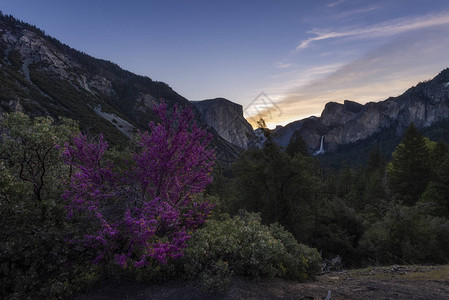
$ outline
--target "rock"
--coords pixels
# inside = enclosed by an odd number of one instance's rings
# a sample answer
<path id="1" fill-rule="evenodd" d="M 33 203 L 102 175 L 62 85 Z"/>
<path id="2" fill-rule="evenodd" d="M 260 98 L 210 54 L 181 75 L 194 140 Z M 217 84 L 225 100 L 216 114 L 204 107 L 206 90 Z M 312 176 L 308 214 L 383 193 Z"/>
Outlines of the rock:
<path id="1" fill-rule="evenodd" d="M 349 100 L 345 100 L 344 104 L 340 104 L 335 102 L 330 102 L 326 104 L 324 109 L 321 115 L 321 123 L 326 126 L 335 126 L 342 125 L 349 121 L 353 119 L 359 114 L 363 107 L 363 105 Z"/>
<path id="2" fill-rule="evenodd" d="M 332 102 L 327 103 L 319 118 L 310 118 L 293 122 L 275 131 L 275 142 L 286 148 L 294 130 L 298 130 L 308 146 L 310 153 L 314 153 L 319 149 L 321 136 L 325 136 L 324 152 L 334 149 L 338 146 L 357 142 L 363 140 L 384 129 L 395 127 L 397 135 L 401 135 L 412 122 L 419 128 L 427 127 L 443 119 L 449 119 L 449 69 L 445 69 L 432 80 L 420 83 L 416 86 L 411 88 L 398 97 L 392 97 L 377 103 L 370 102 L 363 105 L 346 99 L 343 104 Z"/>
<path id="3" fill-rule="evenodd" d="M 338 254 L 335 258 L 323 260 L 322 265 L 322 273 L 327 273 L 331 271 L 340 271 L 342 267 L 342 260 L 340 256 Z"/>
<path id="4" fill-rule="evenodd" d="M 255 139 L 255 134 L 252 127 L 243 115 L 243 110 L 242 106 L 223 98 L 215 98 L 217 99 L 212 99 L 200 101 L 190 101 L 198 111 L 201 117 L 209 127 L 211 127 L 216 130 L 219 135 L 227 141 L 242 148 L 248 148 Z"/>
<path id="5" fill-rule="evenodd" d="M 285 149 L 288 145 L 293 134 L 298 130 L 300 130 L 307 119 L 303 120 L 297 121 L 287 124 L 289 125 L 283 126 L 276 126 L 276 127 L 272 132 L 272 134 L 274 142 Z"/>

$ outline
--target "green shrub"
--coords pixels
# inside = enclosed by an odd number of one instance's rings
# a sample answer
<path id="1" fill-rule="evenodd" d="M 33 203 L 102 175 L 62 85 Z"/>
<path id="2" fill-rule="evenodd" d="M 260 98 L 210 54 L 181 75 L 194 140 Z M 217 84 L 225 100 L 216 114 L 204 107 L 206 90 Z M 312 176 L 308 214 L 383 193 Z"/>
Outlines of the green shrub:
<path id="1" fill-rule="evenodd" d="M 362 240 L 361 245 L 375 262 L 384 264 L 401 262 L 399 263 L 445 263 L 449 262 L 449 237 L 448 220 L 443 218 L 434 217 L 424 214 L 419 207 L 410 207 L 398 205 L 392 205 L 384 218 L 376 223 L 367 231 Z"/>
<path id="2" fill-rule="evenodd" d="M 230 284 L 230 280 L 231 272 L 228 263 L 220 259 L 214 263 L 201 273 L 200 279 L 203 286 L 206 290 L 224 292 Z"/>
<path id="3" fill-rule="evenodd" d="M 298 243 L 291 233 L 285 230 L 282 226 L 276 223 L 270 225 L 270 231 L 273 237 L 281 241 L 286 250 L 284 253 L 284 258 L 289 267 L 286 271 L 286 278 L 299 279 L 315 279 L 315 277 L 321 270 L 321 264 L 322 258 L 316 249 Z M 298 257 L 304 257 L 306 260 L 299 260 Z M 305 273 L 307 277 L 303 277 Z"/>
<path id="4" fill-rule="evenodd" d="M 78 128 L 71 120 L 60 120 L 57 126 L 51 118 L 43 117 L 32 119 L 21 113 L 6 114 L 0 123 L 2 131 L 0 151 L 0 298 L 25 299 L 29 297 L 58 298 L 76 291 L 82 284 L 95 281 L 94 271 L 90 267 L 91 263 L 85 258 L 81 250 L 70 245 L 65 241 L 72 225 L 67 221 L 61 196 L 63 184 L 70 171 L 59 158 L 61 149 L 55 145 L 63 145 Z"/>
<path id="5" fill-rule="evenodd" d="M 184 269 L 187 275 L 200 277 L 207 288 L 216 288 L 220 281 L 229 281 L 230 274 L 255 277 L 265 276 L 299 280 L 313 279 L 319 270 L 321 258 L 316 250 L 297 243 L 293 236 L 277 223 L 269 227 L 261 224 L 261 220 L 258 214 L 245 212 L 231 219 L 228 215 L 222 215 L 217 219 L 209 220 L 205 226 L 194 234 L 185 251 L 184 264 Z"/>

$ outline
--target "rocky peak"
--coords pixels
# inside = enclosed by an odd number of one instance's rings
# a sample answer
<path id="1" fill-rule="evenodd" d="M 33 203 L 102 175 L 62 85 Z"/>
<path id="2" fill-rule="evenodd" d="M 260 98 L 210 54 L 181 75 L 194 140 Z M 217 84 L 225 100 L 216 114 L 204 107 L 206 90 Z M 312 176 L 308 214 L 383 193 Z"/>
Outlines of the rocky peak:
<path id="1" fill-rule="evenodd" d="M 346 111 L 354 113 L 358 113 L 363 109 L 363 105 L 357 102 L 349 100 L 344 100 L 343 106 Z"/>
<path id="2" fill-rule="evenodd" d="M 321 139 L 324 135 L 324 150 L 333 150 L 338 146 L 357 142 L 365 139 L 376 133 L 392 127 L 396 129 L 396 134 L 400 136 L 412 122 L 419 128 L 425 128 L 441 120 L 449 119 L 449 69 L 445 69 L 432 80 L 422 82 L 408 90 L 403 94 L 397 97 L 391 97 L 378 103 L 370 102 L 363 105 L 346 99 L 343 104 L 332 102 L 327 103 L 320 117 L 312 120 L 305 119 L 293 122 L 276 131 L 276 141 L 282 146 L 286 146 L 292 135 L 292 127 L 299 131 L 308 146 L 311 153 L 316 152 L 319 148 Z"/>
<path id="3" fill-rule="evenodd" d="M 227 141 L 242 148 L 247 148 L 255 138 L 254 132 L 252 127 L 246 120 L 243 115 L 243 108 L 242 106 L 224 98 L 216 98 L 202 101 L 191 101 L 191 102 L 197 110 L 205 123 L 210 127 L 216 130 L 219 135 Z"/>
<path id="4" fill-rule="evenodd" d="M 327 103 L 321 115 L 321 123 L 326 126 L 334 126 L 341 125 L 355 118 L 362 109 L 363 105 L 353 101 L 345 100 L 343 104 L 332 102 Z"/>

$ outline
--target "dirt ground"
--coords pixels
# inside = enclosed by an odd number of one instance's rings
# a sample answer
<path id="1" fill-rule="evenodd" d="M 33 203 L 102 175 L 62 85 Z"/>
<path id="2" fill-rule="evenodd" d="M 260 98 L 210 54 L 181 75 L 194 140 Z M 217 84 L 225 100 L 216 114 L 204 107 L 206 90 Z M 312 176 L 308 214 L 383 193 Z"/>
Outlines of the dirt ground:
<path id="1" fill-rule="evenodd" d="M 222 294 L 211 294 L 202 290 L 192 282 L 172 281 L 157 284 L 146 285 L 135 283 L 106 283 L 100 288 L 83 295 L 78 295 L 75 299 L 83 300 L 102 299 L 180 299 L 184 300 L 191 299 L 290 299 L 406 299 L 449 299 L 449 265 L 444 266 L 399 266 L 377 267 L 328 273 L 318 277 L 317 281 L 312 282 L 300 283 L 278 279 L 270 279 L 254 280 L 242 278 L 234 278 L 228 290 Z"/>

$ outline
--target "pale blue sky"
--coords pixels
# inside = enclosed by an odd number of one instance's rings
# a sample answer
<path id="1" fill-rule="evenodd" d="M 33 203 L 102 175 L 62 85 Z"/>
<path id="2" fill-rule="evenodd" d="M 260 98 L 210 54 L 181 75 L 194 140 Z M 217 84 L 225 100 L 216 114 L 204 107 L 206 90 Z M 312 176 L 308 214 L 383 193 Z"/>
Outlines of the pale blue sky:
<path id="1" fill-rule="evenodd" d="M 349 99 L 361 102 L 376 101 L 401 94 L 409 87 L 434 76 L 449 65 L 449 0 L 405 0 L 375 1 L 353 0 L 305 1 L 174 1 L 131 1 L 0 0 L 0 10 L 43 29 L 48 34 L 77 49 L 96 57 L 115 62 L 125 69 L 167 83 L 179 93 L 190 100 L 224 97 L 241 104 L 246 108 L 262 90 L 282 109 L 282 115 L 275 114 L 266 122 L 271 126 L 313 115 L 319 115 L 326 102 Z M 249 106 L 248 115 L 253 112 Z"/>

